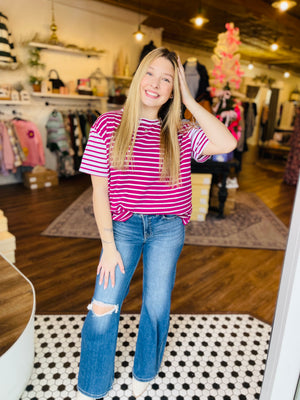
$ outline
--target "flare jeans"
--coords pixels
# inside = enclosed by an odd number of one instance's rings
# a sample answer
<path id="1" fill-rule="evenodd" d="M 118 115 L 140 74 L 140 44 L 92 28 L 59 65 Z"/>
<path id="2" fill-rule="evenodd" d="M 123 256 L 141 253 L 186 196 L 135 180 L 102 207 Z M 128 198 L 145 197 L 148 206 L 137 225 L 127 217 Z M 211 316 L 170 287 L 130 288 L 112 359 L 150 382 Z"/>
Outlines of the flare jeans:
<path id="1" fill-rule="evenodd" d="M 106 289 L 103 288 L 104 284 L 99 285 L 99 275 L 97 275 L 92 304 L 98 302 L 113 306 L 111 311 L 101 315 L 97 315 L 90 304 L 82 331 L 81 355 L 78 379 L 78 390 L 89 397 L 97 398 L 102 397 L 111 389 L 114 378 L 114 363 L 117 340 L 121 306 L 129 290 L 129 284 L 143 252 L 143 292 L 138 334 L 134 359 L 133 375 L 137 380 L 147 382 L 153 379 L 158 373 L 161 363 L 168 334 L 171 298 L 171 293 L 174 285 L 176 272 L 176 265 L 184 243 L 184 226 L 181 219 L 174 215 L 153 215 L 135 214 L 125 222 L 113 221 L 113 229 L 116 246 L 121 255 L 125 269 L 125 274 L 122 274 L 117 265 L 115 287 L 111 288 L 111 281 Z"/>

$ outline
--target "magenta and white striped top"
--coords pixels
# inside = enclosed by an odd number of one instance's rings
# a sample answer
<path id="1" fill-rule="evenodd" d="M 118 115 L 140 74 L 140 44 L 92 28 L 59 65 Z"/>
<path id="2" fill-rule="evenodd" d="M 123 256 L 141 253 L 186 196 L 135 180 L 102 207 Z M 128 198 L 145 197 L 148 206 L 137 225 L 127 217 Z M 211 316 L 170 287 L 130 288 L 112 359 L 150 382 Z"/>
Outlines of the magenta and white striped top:
<path id="1" fill-rule="evenodd" d="M 113 220 L 124 221 L 131 217 L 133 213 L 148 214 L 175 214 L 182 218 L 183 224 L 188 224 L 192 210 L 191 197 L 192 192 L 191 183 L 191 156 L 200 163 L 205 161 L 210 157 L 201 155 L 208 139 L 202 130 L 186 122 L 182 126 L 178 134 L 180 149 L 180 164 L 182 184 L 177 187 L 171 187 L 165 182 L 160 180 L 159 164 L 160 150 L 160 120 L 153 120 L 141 119 L 136 138 L 133 154 L 134 165 L 126 170 L 116 170 L 110 165 L 109 156 L 109 146 L 113 133 L 120 123 L 123 110 L 103 113 L 92 126 L 79 170 L 90 175 L 108 177 L 109 198 Z"/>

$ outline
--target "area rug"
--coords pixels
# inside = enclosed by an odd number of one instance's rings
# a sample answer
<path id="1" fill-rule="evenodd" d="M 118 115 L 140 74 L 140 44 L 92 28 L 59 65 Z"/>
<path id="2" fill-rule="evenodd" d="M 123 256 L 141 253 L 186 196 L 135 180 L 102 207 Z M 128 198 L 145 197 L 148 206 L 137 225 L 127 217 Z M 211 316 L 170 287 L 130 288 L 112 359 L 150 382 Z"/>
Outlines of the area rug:
<path id="1" fill-rule="evenodd" d="M 264 323 L 248 315 L 239 314 L 229 315 L 216 314 L 212 315 L 186 315 L 172 314 L 170 318 L 170 327 L 164 357 L 159 373 L 149 386 L 147 392 L 140 398 L 146 400 L 254 400 L 259 398 L 267 356 L 271 327 Z M 80 334 L 84 319 L 84 315 L 37 315 L 35 322 L 35 356 L 33 372 L 29 382 L 20 400 L 72 400 L 76 398 L 77 378 L 80 355 Z M 139 320 L 139 314 L 121 314 L 115 362 L 115 380 L 112 388 L 103 400 L 134 400 L 131 389 L 132 370 Z"/>
<path id="2" fill-rule="evenodd" d="M 252 248 L 283 250 L 286 248 L 288 229 L 260 199 L 255 194 L 246 192 L 237 192 L 236 199 L 236 207 L 234 211 L 223 219 L 218 219 L 213 214 L 208 214 L 206 220 L 202 222 L 192 221 L 186 226 L 186 231 L 185 244 L 209 246 Z M 61 214 L 42 232 L 42 235 L 79 238 L 98 239 L 99 235 L 93 213 L 92 200 L 92 189 L 88 188 Z"/>

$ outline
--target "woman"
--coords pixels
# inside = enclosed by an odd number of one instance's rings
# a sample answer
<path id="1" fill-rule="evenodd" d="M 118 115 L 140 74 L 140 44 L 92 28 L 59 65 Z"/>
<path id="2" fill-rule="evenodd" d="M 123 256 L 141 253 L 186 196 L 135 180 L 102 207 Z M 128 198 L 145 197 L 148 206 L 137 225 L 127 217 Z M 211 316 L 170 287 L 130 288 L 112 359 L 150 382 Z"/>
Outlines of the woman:
<path id="1" fill-rule="evenodd" d="M 78 399 L 94 399 L 104 396 L 112 387 L 114 375 L 114 361 L 121 305 L 128 292 L 131 279 L 143 252 L 143 298 L 133 370 L 133 393 L 136 398 L 141 395 L 158 372 L 162 359 L 168 332 L 171 294 L 175 280 L 176 266 L 184 241 L 184 225 L 188 223 L 191 213 L 191 183 L 190 170 L 191 156 L 201 163 L 211 155 L 228 152 L 235 148 L 236 141 L 224 125 L 195 101 L 188 89 L 182 64 L 176 54 L 164 48 L 158 48 L 149 53 L 142 61 L 133 79 L 124 110 L 106 113 L 99 117 L 92 128 L 82 161 L 80 170 L 91 175 L 93 190 L 93 200 L 94 212 L 102 243 L 102 251 L 98 268 L 94 295 L 82 331 L 81 357 L 78 381 Z M 181 102 L 191 112 L 201 128 L 181 121 Z"/>

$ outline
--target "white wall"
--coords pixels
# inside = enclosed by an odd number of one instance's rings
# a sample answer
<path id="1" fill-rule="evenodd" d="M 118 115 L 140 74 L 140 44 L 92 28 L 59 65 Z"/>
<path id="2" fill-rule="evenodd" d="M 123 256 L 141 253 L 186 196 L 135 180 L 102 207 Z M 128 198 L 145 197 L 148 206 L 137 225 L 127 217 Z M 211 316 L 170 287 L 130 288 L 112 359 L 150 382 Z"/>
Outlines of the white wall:
<path id="1" fill-rule="evenodd" d="M 41 61 L 47 65 L 42 75 L 47 78 L 49 70 L 53 68 L 57 70 L 64 83 L 81 78 L 87 78 L 99 67 L 105 75 L 111 76 L 117 57 L 121 52 L 124 59 L 128 58 L 130 75 L 135 71 L 141 51 L 144 45 L 152 39 L 157 47 L 161 45 L 162 30 L 141 26 L 146 35 L 141 42 L 137 42 L 131 34 L 137 30 L 138 24 L 142 17 L 135 13 L 90 0 L 58 0 L 54 2 L 55 19 L 58 39 L 65 44 L 74 44 L 83 48 L 94 48 L 106 51 L 100 58 L 88 58 L 81 55 L 65 54 L 41 50 Z M 31 90 L 28 80 L 31 71 L 28 65 L 28 59 L 29 51 L 26 43 L 32 40 L 37 32 L 41 41 L 49 38 L 51 33 L 50 26 L 52 19 L 51 0 L 8 0 L 0 0 L 0 10 L 9 18 L 8 26 L 13 35 L 16 53 L 22 66 L 14 71 L 0 70 L 0 84 L 12 84 L 20 82 L 29 90 Z M 24 118 L 28 118 L 37 124 L 42 136 L 45 149 L 46 161 L 46 166 L 55 169 L 56 165 L 55 157 L 46 147 L 46 132 L 45 125 L 50 113 L 54 107 L 45 107 L 45 100 L 32 99 L 32 104 L 27 106 L 6 106 L 0 105 L 0 110 L 11 116 L 12 110 L 21 111 Z M 0 184 L 14 183 L 17 179 L 12 175 L 6 177 L 0 176 Z"/>
<path id="2" fill-rule="evenodd" d="M 47 65 L 45 76 L 50 68 L 56 68 L 64 81 L 86 77 L 99 66 L 106 75 L 112 75 L 113 66 L 119 52 L 123 51 L 124 57 L 128 56 L 129 65 L 131 74 L 135 70 L 140 52 L 143 46 L 152 39 L 158 47 L 161 43 L 161 29 L 148 29 L 146 38 L 141 42 L 136 42 L 131 34 L 138 28 L 139 16 L 135 13 L 90 0 L 59 0 L 54 2 L 55 19 L 57 30 L 58 39 L 67 44 L 73 44 L 87 48 L 105 49 L 105 54 L 99 59 L 88 59 L 74 55 L 69 55 L 62 58 L 60 54 L 43 52 L 43 60 Z M 50 37 L 51 11 L 51 0 L 45 0 L 10 0 L 1 6 L 1 10 L 9 19 L 9 26 L 14 38 L 17 53 L 21 61 L 25 64 L 29 52 L 23 42 L 30 41 L 37 33 L 42 40 Z M 22 80 L 27 81 L 28 66 L 24 65 L 24 67 L 14 72 L 1 71 L 1 83 Z"/>

